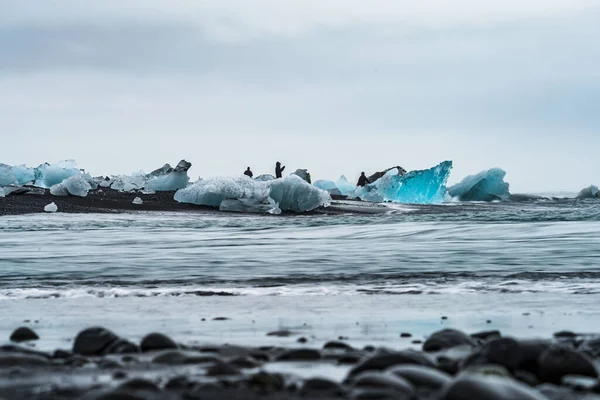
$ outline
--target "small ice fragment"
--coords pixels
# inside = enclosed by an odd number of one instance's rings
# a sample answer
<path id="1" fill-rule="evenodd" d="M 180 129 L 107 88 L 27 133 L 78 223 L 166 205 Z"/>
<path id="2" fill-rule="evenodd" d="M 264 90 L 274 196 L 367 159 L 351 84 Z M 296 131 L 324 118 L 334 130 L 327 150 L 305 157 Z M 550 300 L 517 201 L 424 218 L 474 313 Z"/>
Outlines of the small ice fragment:
<path id="1" fill-rule="evenodd" d="M 143 204 L 143 200 L 139 197 L 135 197 L 133 201 L 131 202 L 134 204 L 139 205 Z"/>
<path id="2" fill-rule="evenodd" d="M 44 211 L 49 213 L 53 213 L 57 212 L 58 208 L 56 204 L 53 202 L 44 207 Z"/>
<path id="3" fill-rule="evenodd" d="M 460 183 L 448 188 L 448 193 L 451 197 L 456 198 L 461 201 L 491 201 L 506 200 L 510 199 L 509 184 L 503 180 L 507 172 L 499 168 L 493 168 L 485 171 L 482 171 L 478 174 L 465 177 Z"/>

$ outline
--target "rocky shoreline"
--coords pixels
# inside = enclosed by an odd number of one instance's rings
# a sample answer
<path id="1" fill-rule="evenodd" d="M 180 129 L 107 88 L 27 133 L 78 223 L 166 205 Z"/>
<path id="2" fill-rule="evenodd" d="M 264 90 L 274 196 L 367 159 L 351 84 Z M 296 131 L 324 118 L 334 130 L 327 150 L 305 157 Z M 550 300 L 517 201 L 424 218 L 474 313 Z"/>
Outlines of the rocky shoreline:
<path id="1" fill-rule="evenodd" d="M 422 350 L 397 350 L 381 347 L 353 348 L 341 338 L 327 343 L 321 348 L 311 347 L 308 340 L 302 337 L 298 339 L 298 347 L 284 348 L 275 346 L 257 347 L 181 344 L 161 333 L 149 333 L 138 343 L 134 343 L 102 327 L 87 328 L 78 333 L 71 348 L 45 352 L 37 350 L 35 345 L 38 335 L 26 326 L 16 329 L 10 337 L 11 343 L 0 347 L 0 399 L 84 399 L 94 400 L 177 399 L 366 399 L 445 400 L 541 400 L 600 399 L 600 384 L 598 380 L 598 357 L 600 353 L 600 336 L 578 334 L 566 331 L 558 332 L 550 339 L 520 339 L 502 336 L 498 330 L 468 334 L 450 328 L 435 332 L 423 340 L 413 340 Z M 316 368 L 314 375 L 304 379 L 292 372 L 277 372 L 277 366 L 290 365 L 298 370 L 326 366 L 343 368 L 344 379 L 337 380 L 320 375 Z M 267 336 L 291 336 L 292 331 L 267 332 Z M 407 332 L 398 334 L 404 338 L 410 336 Z"/>

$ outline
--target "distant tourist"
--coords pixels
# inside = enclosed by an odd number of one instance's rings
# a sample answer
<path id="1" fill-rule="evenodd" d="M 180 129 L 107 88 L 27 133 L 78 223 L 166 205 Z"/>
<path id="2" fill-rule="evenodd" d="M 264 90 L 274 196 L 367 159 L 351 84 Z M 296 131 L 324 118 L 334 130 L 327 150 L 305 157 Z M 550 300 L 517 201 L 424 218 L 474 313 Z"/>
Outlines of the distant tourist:
<path id="1" fill-rule="evenodd" d="M 245 175 L 251 178 L 253 177 L 253 174 L 250 168 L 251 167 L 247 167 L 247 169 L 244 173 L 244 175 Z"/>
<path id="2" fill-rule="evenodd" d="M 365 172 L 361 172 L 361 176 L 359 178 L 357 185 L 358 187 L 362 187 L 366 185 L 367 184 L 371 183 L 368 179 L 365 174 Z"/>
<path id="3" fill-rule="evenodd" d="M 285 166 L 282 167 L 280 162 L 278 162 L 276 163 L 275 172 L 276 178 L 282 178 L 282 172 L 284 171 L 285 167 Z"/>

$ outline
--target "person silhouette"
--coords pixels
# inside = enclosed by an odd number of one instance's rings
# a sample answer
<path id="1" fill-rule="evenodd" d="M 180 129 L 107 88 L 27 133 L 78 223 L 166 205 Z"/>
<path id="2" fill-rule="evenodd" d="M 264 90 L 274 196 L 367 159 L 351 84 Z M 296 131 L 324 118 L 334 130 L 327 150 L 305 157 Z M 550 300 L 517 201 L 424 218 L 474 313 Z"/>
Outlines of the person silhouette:
<path id="1" fill-rule="evenodd" d="M 361 175 L 358 180 L 357 185 L 358 187 L 362 187 L 369 183 L 371 183 L 368 179 L 365 174 L 365 172 L 361 172 Z"/>
<path id="2" fill-rule="evenodd" d="M 245 175 L 251 178 L 253 177 L 253 174 L 250 168 L 251 167 L 247 167 L 247 169 L 244 173 L 244 175 Z"/>
<path id="3" fill-rule="evenodd" d="M 276 178 L 282 178 L 282 172 L 284 171 L 285 167 L 285 166 L 282 167 L 280 162 L 276 162 L 275 172 Z"/>

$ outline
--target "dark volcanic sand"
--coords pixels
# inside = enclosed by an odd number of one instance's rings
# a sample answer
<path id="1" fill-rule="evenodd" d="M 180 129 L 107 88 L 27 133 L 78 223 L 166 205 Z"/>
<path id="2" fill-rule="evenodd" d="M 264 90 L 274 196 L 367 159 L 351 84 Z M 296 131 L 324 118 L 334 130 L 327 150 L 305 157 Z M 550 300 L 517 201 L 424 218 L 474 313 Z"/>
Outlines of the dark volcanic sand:
<path id="1" fill-rule="evenodd" d="M 87 197 L 68 196 L 64 197 L 51 195 L 47 189 L 43 195 L 30 194 L 12 195 L 0 198 L 0 215 L 14 215 L 44 212 L 44 207 L 53 202 L 58 206 L 58 212 L 69 213 L 111 213 L 141 211 L 153 211 L 174 212 L 178 211 L 191 212 L 213 212 L 218 210 L 211 207 L 199 206 L 190 204 L 180 203 L 174 200 L 174 191 L 157 192 L 153 194 L 143 194 L 139 192 L 133 192 L 129 193 L 116 191 L 111 189 L 100 189 L 90 191 Z M 135 197 L 140 197 L 144 204 L 136 205 L 132 203 Z"/>
<path id="2" fill-rule="evenodd" d="M 501 336 L 499 331 L 482 332 L 470 335 L 450 329 L 435 332 L 423 343 L 421 351 L 411 350 L 398 351 L 368 346 L 363 349 L 356 349 L 341 341 L 328 342 L 323 348 L 302 347 L 291 349 L 277 347 L 205 346 L 186 346 L 160 334 L 149 334 L 139 343 L 133 343 L 103 328 L 87 328 L 76 336 L 71 349 L 47 353 L 35 350 L 36 333 L 27 328 L 20 328 L 10 336 L 13 343 L 0 347 L 0 399 L 88 399 L 93 400 L 182 399 L 335 399 L 474 400 L 533 400 L 598 399 L 599 390 L 597 363 L 600 346 L 598 337 L 561 331 L 548 340 L 521 340 Z M 338 381 L 319 376 L 319 367 L 325 365 L 343 367 L 345 379 Z M 313 367 L 314 375 L 303 379 L 291 372 L 279 373 L 273 366 L 292 365 L 299 370 Z M 264 334 L 274 336 L 283 332 L 273 332 Z"/>

